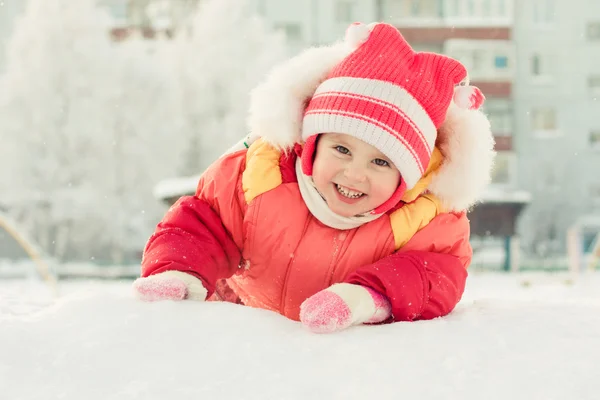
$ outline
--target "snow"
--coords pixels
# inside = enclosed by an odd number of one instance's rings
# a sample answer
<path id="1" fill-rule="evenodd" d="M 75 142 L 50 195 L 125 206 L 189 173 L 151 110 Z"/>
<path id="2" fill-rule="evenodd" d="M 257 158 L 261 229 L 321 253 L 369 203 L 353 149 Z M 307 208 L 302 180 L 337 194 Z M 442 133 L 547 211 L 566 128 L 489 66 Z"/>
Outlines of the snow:
<path id="1" fill-rule="evenodd" d="M 392 398 L 421 399 L 596 399 L 600 386 L 597 369 L 600 358 L 600 274 L 583 275 L 572 281 L 569 275 L 538 275 L 471 274 L 463 300 L 450 316 L 432 321 L 356 327 L 334 335 L 313 335 L 298 324 L 274 313 L 230 304 L 185 302 L 142 303 L 131 297 L 130 282 L 70 282 L 62 284 L 60 297 L 54 302 L 45 287 L 35 281 L 0 281 L 0 391 L 3 399 L 170 399 L 183 398 L 256 399 L 385 399 Z"/>

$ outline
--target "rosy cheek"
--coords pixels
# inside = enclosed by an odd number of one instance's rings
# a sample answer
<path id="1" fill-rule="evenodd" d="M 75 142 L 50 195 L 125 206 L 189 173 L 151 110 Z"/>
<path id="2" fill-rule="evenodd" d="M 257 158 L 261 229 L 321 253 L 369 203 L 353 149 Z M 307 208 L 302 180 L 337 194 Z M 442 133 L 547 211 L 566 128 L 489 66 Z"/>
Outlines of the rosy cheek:
<path id="1" fill-rule="evenodd" d="M 335 176 L 335 172 L 338 168 L 337 163 L 333 160 L 326 160 L 314 165 L 316 170 L 314 176 L 315 182 L 319 182 L 321 184 L 326 184 L 332 181 Z"/>
<path id="2" fill-rule="evenodd" d="M 380 177 L 371 181 L 377 183 L 371 187 L 371 196 L 380 199 L 384 201 L 390 198 L 394 194 L 400 182 L 396 183 L 394 179 L 390 179 L 390 177 L 386 177 L 387 179 Z"/>
<path id="3" fill-rule="evenodd" d="M 315 185 L 319 191 L 324 192 L 329 184 L 331 180 L 331 178 L 327 172 L 326 174 L 327 171 L 323 169 L 319 169 L 319 170 L 314 172 L 313 174 L 313 178 Z"/>

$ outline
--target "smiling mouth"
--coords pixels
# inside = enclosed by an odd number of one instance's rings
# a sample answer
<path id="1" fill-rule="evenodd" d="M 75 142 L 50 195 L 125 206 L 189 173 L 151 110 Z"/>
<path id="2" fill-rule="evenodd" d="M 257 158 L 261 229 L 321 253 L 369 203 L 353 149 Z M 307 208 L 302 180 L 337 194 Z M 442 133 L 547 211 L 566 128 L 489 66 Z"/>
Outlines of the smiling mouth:
<path id="1" fill-rule="evenodd" d="M 338 192 L 343 196 L 350 199 L 357 199 L 362 197 L 366 195 L 365 194 L 357 191 L 355 191 L 345 187 L 338 184 L 334 184 Z"/>

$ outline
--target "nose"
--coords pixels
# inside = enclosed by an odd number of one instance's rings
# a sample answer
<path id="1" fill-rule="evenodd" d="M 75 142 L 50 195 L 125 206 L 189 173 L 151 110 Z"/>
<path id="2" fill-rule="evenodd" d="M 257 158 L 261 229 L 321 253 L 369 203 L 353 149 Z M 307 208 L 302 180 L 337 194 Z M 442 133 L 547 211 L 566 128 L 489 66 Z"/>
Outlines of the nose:
<path id="1" fill-rule="evenodd" d="M 348 163 L 344 171 L 344 175 L 348 180 L 350 182 L 361 182 L 365 181 L 366 177 L 366 172 L 363 167 L 354 163 Z"/>

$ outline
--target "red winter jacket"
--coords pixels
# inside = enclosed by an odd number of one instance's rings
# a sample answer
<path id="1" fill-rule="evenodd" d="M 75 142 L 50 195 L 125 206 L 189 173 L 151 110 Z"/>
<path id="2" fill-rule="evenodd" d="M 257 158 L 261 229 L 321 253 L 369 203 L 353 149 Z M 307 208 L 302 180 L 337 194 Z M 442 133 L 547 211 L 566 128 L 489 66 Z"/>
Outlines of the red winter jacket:
<path id="1" fill-rule="evenodd" d="M 223 157 L 210 167 L 200 179 L 196 195 L 183 197 L 170 208 L 147 243 L 142 264 L 142 277 L 170 270 L 184 271 L 199 278 L 212 296 L 218 282 L 224 278 L 245 305 L 276 311 L 298 321 L 300 304 L 310 296 L 334 283 L 345 282 L 367 286 L 385 295 L 390 300 L 394 321 L 405 321 L 434 318 L 448 314 L 461 298 L 472 253 L 469 243 L 469 223 L 464 212 L 444 212 L 438 198 L 425 190 L 444 158 L 436 150 L 428 172 L 417 186 L 405 196 L 406 203 L 371 222 L 350 230 L 338 230 L 324 225 L 310 214 L 301 196 L 295 174 L 296 156 L 283 154 L 263 141 L 258 141 L 247 150 L 238 151 Z"/>

